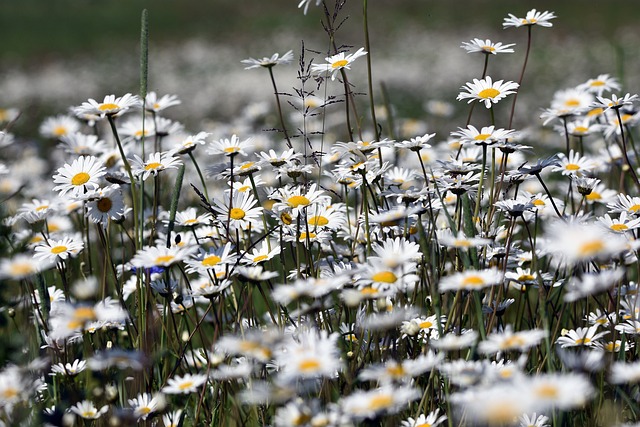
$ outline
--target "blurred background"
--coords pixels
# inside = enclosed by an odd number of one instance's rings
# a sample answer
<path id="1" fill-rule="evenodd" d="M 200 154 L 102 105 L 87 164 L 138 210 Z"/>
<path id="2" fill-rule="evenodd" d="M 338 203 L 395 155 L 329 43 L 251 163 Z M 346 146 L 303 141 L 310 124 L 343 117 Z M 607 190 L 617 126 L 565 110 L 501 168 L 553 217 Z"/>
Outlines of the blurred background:
<path id="1" fill-rule="evenodd" d="M 265 70 L 245 70 L 241 60 L 249 57 L 260 58 L 292 49 L 298 59 L 303 41 L 307 60 L 323 61 L 330 46 L 322 25 L 322 9 L 312 4 L 306 16 L 297 6 L 298 0 L 99 0 L 0 0 L 0 37 L 4 41 L 0 55 L 0 108 L 19 107 L 24 114 L 15 127 L 24 134 L 36 133 L 40 119 L 61 112 L 90 98 L 139 92 L 139 50 L 141 10 L 148 9 L 150 25 L 149 90 L 178 95 L 184 104 L 174 116 L 196 132 L 205 120 L 225 121 L 255 102 L 272 102 L 272 90 Z M 450 2 L 439 0 L 370 0 L 369 6 L 374 92 L 383 81 L 400 116 L 422 120 L 427 100 L 445 100 L 466 115 L 467 107 L 454 99 L 463 83 L 481 76 L 483 56 L 467 54 L 459 45 L 476 37 L 515 44 L 516 53 L 491 57 L 488 74 L 497 79 L 517 80 L 526 47 L 526 28 L 502 30 L 502 22 L 509 12 L 522 18 L 531 7 L 556 12 L 552 28 L 534 27 L 532 54 L 524 82 L 520 114 L 539 114 L 539 109 L 548 106 L 552 93 L 604 73 L 615 75 L 623 82 L 623 91 L 638 92 L 640 9 L 625 1 L 597 2 L 578 0 L 519 2 L 504 0 L 471 0 Z M 363 47 L 362 1 L 348 0 L 339 17 L 345 19 L 336 36 L 338 45 Z M 275 70 L 282 92 L 298 86 L 296 63 Z M 366 92 L 366 62 L 354 63 L 350 76 L 356 91 Z"/>

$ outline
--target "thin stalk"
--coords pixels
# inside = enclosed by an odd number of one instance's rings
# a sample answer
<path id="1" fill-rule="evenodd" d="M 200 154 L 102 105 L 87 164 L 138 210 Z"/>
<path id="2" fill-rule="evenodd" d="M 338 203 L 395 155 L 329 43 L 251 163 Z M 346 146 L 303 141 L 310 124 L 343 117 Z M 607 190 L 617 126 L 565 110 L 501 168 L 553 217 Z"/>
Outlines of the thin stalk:
<path id="1" fill-rule="evenodd" d="M 523 79 L 525 72 L 527 64 L 530 51 L 532 36 L 532 24 L 527 26 L 528 31 L 527 50 L 526 48 L 525 58 L 518 83 L 518 89 L 514 95 L 511 110 L 508 128 L 511 129 L 515 111 L 515 107 L 517 99 Z"/>
<path id="2" fill-rule="evenodd" d="M 273 72 L 273 67 L 272 66 L 268 67 L 267 66 L 274 91 L 274 95 L 275 95 L 278 114 L 283 133 L 287 142 L 288 148 L 292 149 L 292 144 L 289 136 L 287 130 L 282 112 L 281 103 L 280 104 L 279 94 Z"/>

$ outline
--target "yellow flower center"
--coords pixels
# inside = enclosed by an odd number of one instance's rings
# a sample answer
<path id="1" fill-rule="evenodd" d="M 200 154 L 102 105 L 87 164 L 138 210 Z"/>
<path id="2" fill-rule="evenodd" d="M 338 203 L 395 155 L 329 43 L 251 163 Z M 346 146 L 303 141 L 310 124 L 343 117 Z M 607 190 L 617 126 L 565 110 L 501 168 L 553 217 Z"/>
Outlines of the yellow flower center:
<path id="1" fill-rule="evenodd" d="M 339 60 L 332 63 L 332 68 L 335 69 L 346 66 L 349 62 L 345 59 L 341 60 Z"/>
<path id="2" fill-rule="evenodd" d="M 85 418 L 92 418 L 96 415 L 96 411 L 94 410 L 89 410 L 82 412 L 82 417 Z"/>
<path id="3" fill-rule="evenodd" d="M 490 134 L 480 134 L 476 136 L 475 135 L 474 140 L 484 141 L 492 135 Z"/>
<path id="4" fill-rule="evenodd" d="M 300 371 L 305 372 L 312 372 L 317 370 L 321 366 L 320 362 L 316 359 L 308 359 L 299 363 L 298 367 Z"/>
<path id="5" fill-rule="evenodd" d="M 574 133 L 585 133 L 589 131 L 588 127 L 582 126 L 576 126 L 574 129 Z"/>
<path id="6" fill-rule="evenodd" d="M 108 198 L 102 198 L 97 201 L 96 206 L 98 210 L 104 213 L 108 212 L 112 207 L 113 205 L 112 201 Z"/>
<path id="7" fill-rule="evenodd" d="M 229 146 L 231 147 L 227 147 L 222 150 L 226 153 L 230 153 L 230 154 L 239 152 L 240 148 L 237 146 Z"/>
<path id="8" fill-rule="evenodd" d="M 186 390 L 192 387 L 194 383 L 191 381 L 186 381 L 182 383 L 177 387 L 181 390 Z"/>
<path id="9" fill-rule="evenodd" d="M 51 253 L 55 254 L 59 254 L 67 251 L 68 249 L 68 247 L 63 245 L 59 245 L 51 248 Z"/>
<path id="10" fill-rule="evenodd" d="M 2 392 L 1 396 L 7 400 L 14 398 L 19 394 L 17 389 L 11 388 L 7 388 Z"/>
<path id="11" fill-rule="evenodd" d="M 119 109 L 119 106 L 117 104 L 113 103 L 102 103 L 98 106 L 98 110 L 103 111 L 107 111 L 117 109 Z"/>
<path id="12" fill-rule="evenodd" d="M 249 186 L 242 186 L 238 188 L 237 191 L 243 193 L 250 190 L 251 187 Z"/>
<path id="13" fill-rule="evenodd" d="M 266 255 L 259 255 L 255 257 L 254 256 L 253 262 L 257 263 L 263 261 L 267 259 L 269 257 Z"/>
<path id="14" fill-rule="evenodd" d="M 232 208 L 229 214 L 231 219 L 238 220 L 242 220 L 245 216 L 246 214 L 244 210 L 240 208 Z"/>
<path id="15" fill-rule="evenodd" d="M 485 51 L 490 52 L 494 52 L 496 50 L 495 47 L 486 45 L 481 48 Z"/>
<path id="16" fill-rule="evenodd" d="M 592 87 L 600 87 L 605 85 L 605 82 L 601 80 L 595 80 L 590 83 L 591 88 Z"/>
<path id="17" fill-rule="evenodd" d="M 153 162 L 146 164 L 144 167 L 144 169 L 148 171 L 151 170 L 155 170 L 161 167 L 162 165 L 161 163 L 157 162 Z"/>
<path id="18" fill-rule="evenodd" d="M 366 295 L 373 295 L 378 293 L 378 290 L 375 289 L 371 287 L 365 287 L 360 290 L 360 293 Z"/>
<path id="19" fill-rule="evenodd" d="M 251 168 L 256 163 L 252 162 L 248 162 L 244 164 L 240 167 L 240 170 L 246 170 Z"/>
<path id="20" fill-rule="evenodd" d="M 567 107 L 576 107 L 580 105 L 580 104 L 579 100 L 575 99 L 569 99 L 565 101 L 564 105 Z"/>
<path id="21" fill-rule="evenodd" d="M 501 349 L 506 349 L 524 345 L 525 343 L 524 339 L 518 336 L 511 336 L 506 339 L 502 342 Z"/>
<path id="22" fill-rule="evenodd" d="M 478 95 L 481 98 L 485 99 L 494 98 L 500 95 L 500 91 L 494 88 L 488 88 L 479 92 Z"/>
<path id="23" fill-rule="evenodd" d="M 579 345 L 585 345 L 591 342 L 591 339 L 587 337 L 583 337 L 585 338 L 579 338 L 575 340 L 575 343 Z"/>
<path id="24" fill-rule="evenodd" d="M 175 257 L 171 255 L 163 255 L 165 256 L 160 256 L 156 258 L 155 263 L 157 265 L 163 264 L 170 263 Z"/>
<path id="25" fill-rule="evenodd" d="M 618 231 L 616 232 L 624 231 L 628 230 L 628 226 L 624 224 L 620 223 L 616 223 L 618 224 L 613 224 L 609 227 L 614 231 Z"/>
<path id="26" fill-rule="evenodd" d="M 88 173 L 84 172 L 80 172 L 73 176 L 71 180 L 72 185 L 77 186 L 83 185 L 89 181 L 90 180 L 90 176 Z"/>
<path id="27" fill-rule="evenodd" d="M 603 113 L 605 109 L 601 108 L 596 108 L 591 110 L 587 113 L 587 115 L 588 117 L 597 116 Z"/>
<path id="28" fill-rule="evenodd" d="M 312 239 L 317 237 L 317 234 L 312 232 L 310 232 L 307 234 L 306 232 L 302 232 L 300 235 L 300 240 L 306 240 L 307 238 Z"/>
<path id="29" fill-rule="evenodd" d="M 403 365 L 396 364 L 395 365 L 391 365 L 386 368 L 386 372 L 391 376 L 396 377 L 400 377 L 406 374 L 405 373 L 405 372 L 402 366 Z"/>
<path id="30" fill-rule="evenodd" d="M 455 241 L 454 239 L 453 245 L 456 247 L 467 247 L 471 246 L 471 244 L 469 240 L 460 239 L 456 239 Z"/>
<path id="31" fill-rule="evenodd" d="M 429 427 L 433 426 L 429 423 L 422 423 L 424 424 L 420 424 L 415 427 Z"/>
<path id="32" fill-rule="evenodd" d="M 628 208 L 629 213 L 630 212 L 635 213 L 639 211 L 640 209 L 640 204 L 635 204 Z"/>
<path id="33" fill-rule="evenodd" d="M 393 396 L 386 394 L 381 394 L 372 398 L 369 403 L 369 408 L 373 410 L 378 410 L 386 408 L 393 404 Z"/>
<path id="34" fill-rule="evenodd" d="M 593 191 L 588 195 L 587 194 L 586 199 L 592 201 L 599 200 L 602 198 L 600 193 Z"/>
<path id="35" fill-rule="evenodd" d="M 217 265 L 221 260 L 220 256 L 215 255 L 211 255 L 206 257 L 202 260 L 202 265 L 209 267 Z"/>
<path id="36" fill-rule="evenodd" d="M 138 410 L 140 413 L 145 415 L 151 413 L 151 408 L 147 407 L 139 407 Z"/>
<path id="37" fill-rule="evenodd" d="M 23 276 L 28 275 L 34 272 L 34 270 L 30 264 L 26 263 L 13 263 L 10 267 L 9 269 L 11 273 L 11 275 L 18 276 Z"/>
<path id="38" fill-rule="evenodd" d="M 552 385 L 550 384 L 543 384 L 535 390 L 536 394 L 537 395 L 541 397 L 548 398 L 556 398 L 558 395 L 558 389 Z"/>
<path id="39" fill-rule="evenodd" d="M 595 240 L 581 244 L 578 249 L 578 253 L 582 256 L 588 257 L 593 256 L 597 254 L 605 248 L 605 246 L 603 242 L 599 240 Z"/>
<path id="40" fill-rule="evenodd" d="M 535 279 L 535 278 L 533 275 L 529 274 L 523 274 L 519 276 L 517 280 L 522 282 L 525 281 L 531 281 Z"/>
<path id="41" fill-rule="evenodd" d="M 463 285 L 468 286 L 479 286 L 485 284 L 485 282 L 481 276 L 473 275 L 465 278 L 462 282 Z"/>
<path id="42" fill-rule="evenodd" d="M 374 282 L 390 283 L 394 283 L 397 281 L 397 277 L 393 272 L 389 271 L 383 271 L 376 273 L 371 277 Z"/>
<path id="43" fill-rule="evenodd" d="M 432 327 L 433 325 L 433 323 L 429 321 L 424 321 L 422 322 L 421 322 L 417 325 L 422 329 L 427 329 Z"/>
<path id="44" fill-rule="evenodd" d="M 296 208 L 300 206 L 305 206 L 310 204 L 310 200 L 306 197 L 301 195 L 297 195 L 290 197 L 287 201 L 288 205 L 293 208 Z"/>
<path id="45" fill-rule="evenodd" d="M 327 218 L 323 216 L 315 216 L 308 219 L 308 224 L 314 226 L 326 226 L 329 222 Z"/>
<path id="46" fill-rule="evenodd" d="M 35 208 L 36 213 L 37 212 L 39 212 L 48 208 L 49 208 L 49 205 L 41 205 Z"/>
<path id="47" fill-rule="evenodd" d="M 86 307 L 79 307 L 74 310 L 73 317 L 74 320 L 83 322 L 95 320 L 96 319 L 96 315 L 95 311 L 93 307 L 89 307 L 85 306 Z"/>
<path id="48" fill-rule="evenodd" d="M 536 199 L 532 201 L 532 204 L 539 207 L 544 206 L 546 206 L 546 203 L 541 199 Z"/>
<path id="49" fill-rule="evenodd" d="M 575 171 L 580 169 L 580 167 L 578 164 L 570 163 L 565 166 L 565 169 L 571 171 Z"/>
<path id="50" fill-rule="evenodd" d="M 57 126 L 53 129 L 52 133 L 56 136 L 58 137 L 63 136 L 67 134 L 67 128 L 63 126 Z"/>
<path id="51" fill-rule="evenodd" d="M 198 222 L 197 221 L 197 220 L 192 218 L 190 219 L 188 219 L 184 221 L 184 225 L 192 225 Z"/>

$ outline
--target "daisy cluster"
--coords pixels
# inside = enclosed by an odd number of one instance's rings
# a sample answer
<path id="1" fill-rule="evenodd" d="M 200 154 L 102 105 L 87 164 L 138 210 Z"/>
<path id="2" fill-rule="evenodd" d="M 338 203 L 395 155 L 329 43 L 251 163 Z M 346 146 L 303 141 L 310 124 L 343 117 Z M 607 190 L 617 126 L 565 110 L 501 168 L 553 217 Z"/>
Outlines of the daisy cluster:
<path id="1" fill-rule="evenodd" d="M 319 426 L 398 425 L 405 427 L 449 425 L 502 425 L 539 426 L 637 422 L 640 367 L 636 338 L 640 331 L 640 308 L 637 295 L 640 206 L 637 149 L 637 95 L 621 93 L 620 81 L 606 73 L 558 93 L 528 128 L 514 128 L 513 123 L 526 122 L 516 103 L 519 90 L 527 87 L 526 58 L 518 81 L 489 75 L 502 69 L 492 63 L 503 54 L 515 54 L 514 44 L 476 38 L 460 46 L 485 63 L 482 74 L 461 86 L 457 99 L 471 104 L 430 103 L 432 115 L 442 118 L 444 133 L 394 125 L 393 108 L 367 110 L 348 78 L 351 68 L 368 66 L 369 48 L 331 50 L 323 60 L 310 61 L 306 50 L 298 59 L 299 86 L 290 94 L 278 90 L 276 75 L 295 58 L 292 51 L 242 62 L 274 88 L 273 109 L 248 109 L 232 123 L 190 130 L 170 117 L 183 104 L 177 95 L 131 94 L 91 99 L 41 123 L 39 153 L 10 131 L 20 112 L 8 109 L 2 116 L 0 184 L 3 235 L 0 268 L 3 336 L 8 342 L 0 360 L 0 424 L 5 425 L 242 425 Z M 551 24 L 554 14 L 533 9 L 523 19 L 510 14 L 503 22 L 504 29 L 527 28 L 526 37 Z M 337 13 L 325 9 L 325 30 L 334 35 Z M 463 107 L 467 122 L 451 123 L 451 111 Z M 537 141 L 544 132 L 555 145 L 543 151 Z M 304 13 L 323 2 L 300 1 Z"/>

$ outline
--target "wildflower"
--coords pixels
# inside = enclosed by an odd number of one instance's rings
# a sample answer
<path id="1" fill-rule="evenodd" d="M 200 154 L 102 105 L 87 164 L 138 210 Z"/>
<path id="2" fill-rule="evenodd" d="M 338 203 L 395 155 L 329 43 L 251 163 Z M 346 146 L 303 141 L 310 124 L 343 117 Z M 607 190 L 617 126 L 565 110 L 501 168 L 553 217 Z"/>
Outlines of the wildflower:
<path id="1" fill-rule="evenodd" d="M 638 97 L 637 93 L 632 95 L 628 93 L 620 98 L 614 94 L 611 95 L 611 98 L 607 98 L 599 96 L 596 97 L 597 101 L 592 104 L 592 108 L 602 108 L 606 110 L 611 109 L 618 110 L 624 106 L 628 106 L 633 105 L 633 101 L 634 103 Z"/>
<path id="2" fill-rule="evenodd" d="M 350 395 L 342 398 L 340 404 L 345 414 L 357 419 L 372 418 L 378 415 L 386 413 L 395 413 L 407 406 L 410 402 L 419 398 L 421 394 L 417 389 L 405 386 L 401 387 L 384 386 L 380 388 L 367 391 L 356 391 Z"/>
<path id="3" fill-rule="evenodd" d="M 433 315 L 427 317 L 423 316 L 411 319 L 407 321 L 403 321 L 400 329 L 404 336 L 417 336 L 425 342 L 429 337 L 430 332 L 434 331 L 437 332 L 439 326 L 438 324 L 437 315 Z M 444 322 L 447 319 L 441 318 L 441 327 L 444 327 Z"/>
<path id="4" fill-rule="evenodd" d="M 299 4 L 298 3 L 298 8 L 300 8 L 304 7 L 304 13 L 306 16 L 308 9 L 309 5 L 314 1 L 312 0 L 301 0 Z M 322 5 L 322 0 L 316 0 L 316 6 L 319 6 L 321 3 Z"/>
<path id="5" fill-rule="evenodd" d="M 230 139 L 222 139 L 210 142 L 209 147 L 208 154 L 223 154 L 229 157 L 233 157 L 239 154 L 246 156 L 247 154 L 245 150 L 251 146 L 250 139 L 248 139 L 241 141 L 237 135 L 233 134 Z"/>
<path id="6" fill-rule="evenodd" d="M 431 148 L 431 145 L 427 143 L 436 135 L 435 133 L 429 134 L 427 133 L 422 136 L 420 136 L 399 142 L 395 142 L 394 145 L 395 147 L 408 149 L 412 151 L 419 151 L 424 148 Z"/>
<path id="7" fill-rule="evenodd" d="M 631 219 L 627 217 L 627 212 L 623 211 L 620 215 L 618 219 L 612 219 L 607 213 L 602 217 L 597 218 L 598 222 L 604 227 L 608 230 L 615 233 L 623 234 L 629 231 L 635 230 L 640 227 L 640 218 Z"/>
<path id="8" fill-rule="evenodd" d="M 421 414 L 415 419 L 410 417 L 406 420 L 401 422 L 400 427 L 436 427 L 448 419 L 446 415 L 439 416 L 440 409 L 436 409 L 427 415 Z"/>
<path id="9" fill-rule="evenodd" d="M 556 17 L 553 12 L 546 11 L 542 12 L 539 12 L 535 9 L 531 9 L 533 10 L 528 11 L 525 18 L 519 18 L 513 15 L 514 14 L 509 14 L 509 17 L 504 19 L 503 28 L 513 27 L 517 28 L 523 26 L 532 26 L 536 25 L 544 27 L 552 27 L 552 23 L 548 21 Z"/>
<path id="10" fill-rule="evenodd" d="M 80 123 L 73 118 L 66 115 L 59 115 L 54 117 L 47 117 L 41 125 L 39 129 L 40 135 L 46 138 L 53 138 L 57 139 L 78 132 L 80 129 Z"/>
<path id="11" fill-rule="evenodd" d="M 470 143 L 478 145 L 487 144 L 485 145 L 490 145 L 501 140 L 507 140 L 515 131 L 513 130 L 495 129 L 495 126 L 482 127 L 480 131 L 473 125 L 468 125 L 467 129 L 459 128 L 459 132 L 452 132 L 451 135 L 459 139 L 461 143 Z"/>
<path id="12" fill-rule="evenodd" d="M 418 356 L 416 359 L 408 359 L 401 362 L 397 362 L 393 360 L 387 360 L 385 363 L 370 365 L 361 371 L 357 378 L 362 381 L 376 381 L 380 383 L 392 383 L 395 381 L 403 381 L 411 379 L 430 371 L 444 360 L 444 354 L 440 353 L 437 355 L 431 351 L 428 354 Z"/>
<path id="13" fill-rule="evenodd" d="M 358 58 L 367 54 L 364 48 L 360 48 L 355 53 L 349 54 L 345 54 L 345 52 L 341 52 L 335 55 L 324 58 L 328 62 L 325 64 L 312 64 L 311 68 L 311 72 L 316 73 L 325 74 L 325 75 L 331 72 L 331 79 L 334 80 L 341 69 L 350 69 L 350 64 Z"/>
<path id="14" fill-rule="evenodd" d="M 505 351 L 516 350 L 523 352 L 539 344 L 541 340 L 545 338 L 548 334 L 543 330 L 538 330 L 540 329 L 513 332 L 509 324 L 502 333 L 498 333 L 490 334 L 487 339 L 479 343 L 478 349 L 481 353 L 492 354 Z"/>
<path id="15" fill-rule="evenodd" d="M 161 266 L 163 267 L 167 267 L 178 262 L 184 261 L 189 255 L 195 251 L 195 247 L 184 248 L 177 246 L 167 248 L 164 246 L 147 246 L 137 251 L 131 261 L 132 265 L 137 268 L 149 268 Z"/>
<path id="16" fill-rule="evenodd" d="M 595 342 L 608 333 L 607 331 L 596 333 L 598 329 L 599 325 L 594 325 L 587 328 L 578 328 L 574 330 L 570 330 L 557 339 L 556 343 L 561 345 L 561 348 L 579 346 L 592 346 Z"/>
<path id="17" fill-rule="evenodd" d="M 185 227 L 193 227 L 199 225 L 206 225 L 210 223 L 212 219 L 212 215 L 210 213 L 206 213 L 198 215 L 196 208 L 190 207 L 180 212 L 176 212 L 175 223 L 180 226 Z"/>
<path id="18" fill-rule="evenodd" d="M 472 103 L 475 99 L 480 102 L 484 102 L 486 108 L 491 108 L 492 104 L 496 104 L 510 94 L 516 93 L 516 89 L 519 87 L 518 83 L 507 81 L 505 84 L 504 80 L 500 80 L 493 82 L 491 77 L 488 76 L 482 80 L 473 79 L 473 83 L 468 83 L 460 89 L 467 92 L 460 92 L 456 99 L 459 100 L 469 99 L 468 103 Z"/>
<path id="19" fill-rule="evenodd" d="M 450 248 L 456 248 L 465 251 L 471 248 L 490 245 L 491 239 L 476 237 L 467 237 L 463 231 L 459 231 L 455 236 L 450 229 L 438 231 L 438 243 L 443 246 Z"/>
<path id="20" fill-rule="evenodd" d="M 592 171 L 596 165 L 592 160 L 587 157 L 581 157 L 580 154 L 571 150 L 568 157 L 562 153 L 558 154 L 559 164 L 552 169 L 554 171 L 561 171 L 563 175 L 580 175 Z"/>
<path id="21" fill-rule="evenodd" d="M 324 190 L 318 190 L 315 182 L 306 190 L 301 186 L 280 188 L 270 195 L 271 199 L 276 200 L 272 208 L 276 212 L 281 214 L 284 212 L 291 212 L 292 216 L 296 217 L 308 207 L 314 204 L 327 204 L 330 200 L 329 196 L 325 195 Z"/>
<path id="22" fill-rule="evenodd" d="M 57 174 L 53 176 L 54 183 L 60 184 L 53 188 L 54 191 L 60 191 L 61 196 L 69 192 L 76 197 L 81 195 L 88 190 L 96 190 L 99 186 L 98 179 L 106 174 L 106 167 L 95 156 L 81 156 L 73 161 L 71 165 L 67 164 L 57 170 Z"/>
<path id="23" fill-rule="evenodd" d="M 434 340 L 430 343 L 437 349 L 447 351 L 454 351 L 473 346 L 475 344 L 479 334 L 473 330 L 464 330 L 459 334 L 449 333 L 440 337 L 436 340 Z"/>
<path id="24" fill-rule="evenodd" d="M 83 400 L 70 408 L 70 412 L 72 412 L 84 419 L 98 419 L 107 412 L 109 409 L 108 405 L 104 405 L 98 410 L 93 402 L 87 400 Z"/>
<path id="25" fill-rule="evenodd" d="M 290 50 L 281 56 L 277 53 L 273 54 L 270 58 L 266 57 L 259 59 L 250 58 L 241 61 L 243 64 L 248 65 L 245 69 L 250 69 L 262 67 L 266 68 L 270 68 L 277 65 L 290 63 L 293 59 L 293 52 Z"/>
<path id="26" fill-rule="evenodd" d="M 7 279 L 20 280 L 29 277 L 38 273 L 41 271 L 45 271 L 54 266 L 57 259 L 57 257 L 37 257 L 25 254 L 17 254 L 13 258 L 0 260 L 0 279 Z"/>
<path id="27" fill-rule="evenodd" d="M 564 115 L 573 115 L 582 114 L 590 108 L 594 100 L 594 96 L 589 92 L 575 88 L 557 91 L 554 95 L 551 104 L 551 110 L 562 111 Z"/>
<path id="28" fill-rule="evenodd" d="M 176 427 L 180 426 L 184 418 L 182 410 L 178 410 L 162 415 L 162 427 Z"/>
<path id="29" fill-rule="evenodd" d="M 610 381 L 615 384 L 634 384 L 640 382 L 640 362 L 633 362 L 629 363 L 621 362 L 615 362 L 611 367 L 610 377 Z"/>
<path id="30" fill-rule="evenodd" d="M 550 427 L 550 423 L 548 425 L 549 417 L 542 415 L 538 415 L 535 412 L 530 416 L 526 414 L 521 415 L 518 419 L 520 423 L 520 427 Z"/>
<path id="31" fill-rule="evenodd" d="M 84 360 L 75 359 L 72 363 L 65 363 L 67 364 L 59 363 L 55 364 L 51 366 L 51 374 L 49 375 L 54 375 L 58 374 L 65 375 L 72 377 L 77 375 L 85 370 L 87 366 L 87 362 Z"/>
<path id="32" fill-rule="evenodd" d="M 168 379 L 167 384 L 162 390 L 163 393 L 170 394 L 189 394 L 197 391 L 199 387 L 207 382 L 207 375 L 199 374 L 191 375 L 193 374 L 185 374 L 183 377 L 177 376 Z"/>
<path id="33" fill-rule="evenodd" d="M 179 142 L 174 145 L 173 150 L 179 154 L 184 154 L 193 151 L 198 145 L 202 145 L 206 144 L 206 139 L 212 134 L 205 132 L 200 132 L 194 135 L 190 135 L 184 138 Z"/>
<path id="34" fill-rule="evenodd" d="M 149 154 L 148 159 L 145 161 L 134 153 L 134 159 L 130 159 L 133 174 L 137 176 L 142 176 L 142 180 L 145 181 L 151 175 L 156 176 L 160 172 L 167 169 L 177 169 L 181 162 L 177 157 L 175 157 L 173 152 L 158 152 Z"/>
<path id="35" fill-rule="evenodd" d="M 580 374 L 568 373 L 566 374 L 547 374 L 539 375 L 524 381 L 522 385 L 530 394 L 533 399 L 533 406 L 540 408 L 555 408 L 563 410 L 584 406 L 588 400 L 593 394 L 594 390 L 588 378 Z"/>
<path id="36" fill-rule="evenodd" d="M 88 200 L 86 204 L 86 215 L 92 222 L 101 224 L 105 229 L 110 220 L 117 222 L 124 217 L 125 211 L 124 199 L 119 187 L 114 185 L 106 188 L 100 189 L 87 195 Z"/>
<path id="37" fill-rule="evenodd" d="M 514 44 L 507 44 L 503 45 L 501 42 L 493 43 L 489 39 L 485 40 L 475 38 L 469 42 L 463 42 L 461 48 L 465 49 L 469 53 L 473 53 L 477 52 L 487 54 L 491 54 L 495 55 L 499 53 L 514 53 L 514 50 L 509 47 L 516 45 Z"/>
<path id="38" fill-rule="evenodd" d="M 139 419 L 146 420 L 151 413 L 157 412 L 163 409 L 165 405 L 164 396 L 161 394 L 152 395 L 148 393 L 141 393 L 135 398 L 127 400 L 133 410 L 135 416 Z"/>
<path id="39" fill-rule="evenodd" d="M 242 193 L 234 193 L 232 203 L 229 194 L 224 194 L 224 202 L 217 199 L 213 199 L 213 209 L 219 213 L 219 217 L 222 222 L 229 220 L 229 226 L 233 229 L 245 230 L 250 227 L 254 229 L 261 226 L 260 220 L 263 209 L 258 203 L 252 193 L 246 192 Z"/>
<path id="40" fill-rule="evenodd" d="M 61 260 L 65 260 L 70 257 L 75 257 L 79 252 L 83 250 L 84 246 L 83 242 L 79 241 L 72 237 L 65 237 L 60 240 L 55 240 L 51 239 L 47 242 L 39 245 L 35 247 L 34 259 L 52 263 L 57 262 Z"/>
<path id="41" fill-rule="evenodd" d="M 301 330 L 289 341 L 285 344 L 286 350 L 276 352 L 275 356 L 276 362 L 281 369 L 280 376 L 286 382 L 304 378 L 335 377 L 341 368 L 340 353 L 337 344 L 339 334 L 335 333 L 329 335 L 325 330 L 319 331 L 315 329 Z"/>
<path id="42" fill-rule="evenodd" d="M 279 245 L 271 243 L 266 239 L 261 242 L 260 247 L 253 248 L 251 255 L 245 252 L 243 255 L 243 261 L 256 265 L 263 263 L 271 259 L 280 253 L 281 249 Z"/>
<path id="43" fill-rule="evenodd" d="M 487 287 L 496 285 L 501 283 L 503 279 L 502 275 L 497 269 L 487 269 L 485 270 L 470 270 L 453 274 L 442 278 L 439 284 L 439 290 L 442 292 L 449 290 L 479 290 Z"/>
<path id="44" fill-rule="evenodd" d="M 86 115 L 94 115 L 99 117 L 112 116 L 116 116 L 120 115 L 129 109 L 139 107 L 141 106 L 141 102 L 138 96 L 128 93 L 123 96 L 116 98 L 115 95 L 106 95 L 102 103 L 90 98 L 88 102 L 84 102 L 81 106 L 73 108 L 74 113 L 79 117 Z"/>
<path id="45" fill-rule="evenodd" d="M 234 253 L 231 253 L 232 249 L 231 243 L 227 242 L 224 246 L 217 248 L 213 248 L 206 251 L 201 248 L 198 254 L 185 261 L 188 266 L 187 270 L 190 272 L 198 272 L 205 273 L 210 270 L 214 270 L 219 267 L 229 264 L 233 264 L 236 260 L 238 256 Z"/>
<path id="46" fill-rule="evenodd" d="M 520 393 L 518 388 L 510 384 L 500 384 L 488 387 L 484 386 L 472 388 L 461 392 L 453 393 L 450 398 L 451 402 L 457 407 L 465 412 L 473 420 L 486 425 L 512 425 L 515 419 L 522 414 L 534 409 L 533 400 L 529 395 L 531 393 Z"/>
<path id="47" fill-rule="evenodd" d="M 151 91 L 146 94 L 145 100 L 145 110 L 156 113 L 161 111 L 172 106 L 179 105 L 181 104 L 181 102 L 176 95 L 170 95 L 166 94 L 159 98 L 155 91 Z"/>
<path id="48" fill-rule="evenodd" d="M 280 167 L 295 160 L 299 159 L 302 155 L 301 153 L 295 153 L 294 149 L 292 148 L 282 152 L 281 154 L 277 154 L 272 148 L 267 152 L 260 152 L 257 156 L 262 159 L 261 161 L 269 164 L 274 167 Z"/>

